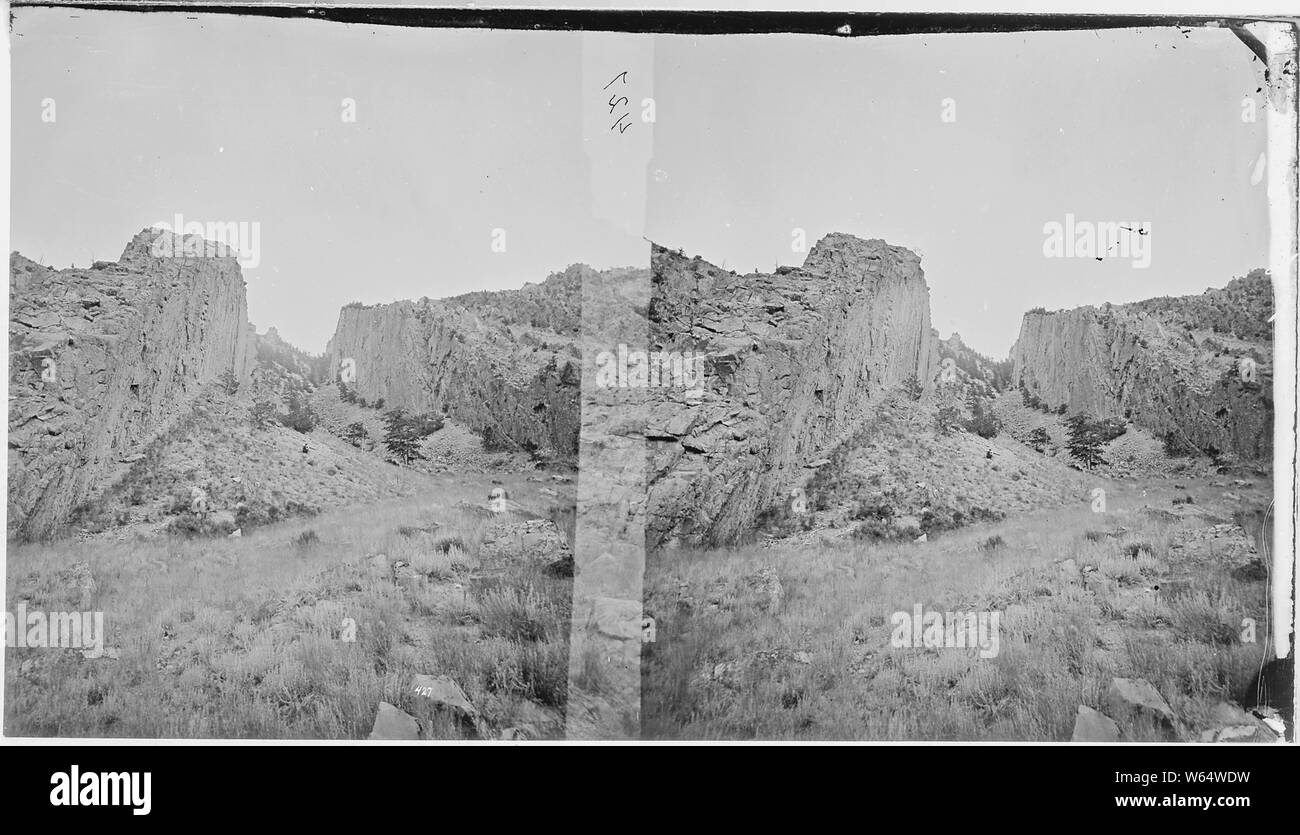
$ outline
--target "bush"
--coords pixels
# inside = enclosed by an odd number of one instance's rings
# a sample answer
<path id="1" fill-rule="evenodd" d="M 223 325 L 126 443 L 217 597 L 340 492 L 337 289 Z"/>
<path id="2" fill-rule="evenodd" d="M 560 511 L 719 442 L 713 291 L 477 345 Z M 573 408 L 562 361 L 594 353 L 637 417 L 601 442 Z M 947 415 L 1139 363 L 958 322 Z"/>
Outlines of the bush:
<path id="1" fill-rule="evenodd" d="M 360 446 L 369 437 L 365 426 L 360 422 L 353 422 L 344 429 L 341 438 L 354 446 Z"/>
<path id="2" fill-rule="evenodd" d="M 987 400 L 972 394 L 969 404 L 972 414 L 971 420 L 965 421 L 965 427 L 968 431 L 986 439 L 995 437 L 1001 429 L 1000 422 L 993 413 Z"/>
<path id="3" fill-rule="evenodd" d="M 1046 451 L 1051 442 L 1050 435 L 1044 427 L 1038 427 L 1030 433 L 1028 440 L 1028 444 L 1037 451 L 1041 453 Z"/>
<path id="4" fill-rule="evenodd" d="M 280 504 L 259 500 L 250 500 L 239 504 L 235 510 L 236 526 L 246 531 L 256 527 L 269 524 L 297 516 L 314 516 L 319 512 L 319 508 L 293 501 Z"/>
<path id="5" fill-rule="evenodd" d="M 1096 428 L 1103 442 L 1109 442 L 1123 435 L 1127 432 L 1127 424 L 1125 420 L 1113 417 L 1111 418 L 1106 418 L 1096 422 Z"/>
<path id="6" fill-rule="evenodd" d="M 939 407 L 936 412 L 935 419 L 935 428 L 938 433 L 947 435 L 953 428 L 961 426 L 963 422 L 960 410 L 954 404 L 946 404 Z"/>
<path id="7" fill-rule="evenodd" d="M 852 537 L 856 539 L 873 541 L 880 540 L 888 540 L 896 537 L 897 532 L 890 523 L 880 520 L 868 519 L 858 523 L 852 530 Z"/>
<path id="8" fill-rule="evenodd" d="M 485 634 L 519 642 L 530 642 L 542 640 L 550 635 L 559 621 L 559 615 L 546 598 L 531 586 L 519 587 L 501 584 L 484 591 L 479 599 L 480 619 Z"/>
<path id="9" fill-rule="evenodd" d="M 902 386 L 903 391 L 910 400 L 917 401 L 922 397 L 923 391 L 920 381 L 916 374 L 911 374 L 903 381 Z"/>
<path id="10" fill-rule="evenodd" d="M 304 434 L 309 433 L 315 428 L 318 418 L 305 399 L 296 394 L 291 396 L 288 413 L 280 417 L 280 422 L 287 427 Z"/>
<path id="11" fill-rule="evenodd" d="M 519 446 L 513 440 L 494 426 L 490 425 L 483 429 L 483 449 L 488 452 L 508 452 L 516 450 Z"/>
<path id="12" fill-rule="evenodd" d="M 888 522 L 892 520 L 895 514 L 894 507 L 885 501 L 879 502 L 861 502 L 852 517 L 857 520 Z"/>
<path id="13" fill-rule="evenodd" d="M 224 536 L 230 534 L 236 529 L 237 525 L 225 520 L 218 521 L 214 514 L 204 514 L 186 513 L 172 519 L 168 524 L 166 529 L 169 534 L 180 535 L 189 538 L 195 537 Z"/>
<path id="14" fill-rule="evenodd" d="M 1163 436 L 1163 449 L 1166 456 L 1171 457 L 1188 457 L 1196 454 L 1200 451 L 1187 440 L 1179 430 L 1170 430 Z"/>
<path id="15" fill-rule="evenodd" d="M 265 430 L 279 420 L 276 405 L 268 401 L 260 401 L 252 406 L 250 410 L 250 423 L 255 430 Z"/>
<path id="16" fill-rule="evenodd" d="M 468 553 L 469 549 L 466 543 L 460 537 L 452 537 L 450 538 L 440 539 L 433 544 L 434 550 L 442 554 L 448 554 L 453 547 L 463 552 Z"/>
<path id="17" fill-rule="evenodd" d="M 219 383 L 223 391 L 228 395 L 235 395 L 239 389 L 240 385 L 238 377 L 234 374 L 233 370 L 228 370 L 219 377 Z"/>

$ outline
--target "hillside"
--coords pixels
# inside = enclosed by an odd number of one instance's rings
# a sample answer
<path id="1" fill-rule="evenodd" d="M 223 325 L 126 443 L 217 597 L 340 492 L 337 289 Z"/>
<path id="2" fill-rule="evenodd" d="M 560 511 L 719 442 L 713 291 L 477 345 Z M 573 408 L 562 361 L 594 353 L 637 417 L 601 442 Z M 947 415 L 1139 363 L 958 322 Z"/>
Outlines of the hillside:
<path id="1" fill-rule="evenodd" d="M 343 382 L 353 387 L 361 398 L 412 411 L 446 414 L 484 436 L 491 448 L 536 453 L 539 457 L 577 460 L 580 356 L 576 347 L 582 278 L 595 271 L 577 264 L 539 284 L 511 291 L 473 293 L 441 300 L 424 299 L 372 306 L 350 305 L 343 309 L 328 349 L 332 368 L 345 369 Z"/>
<path id="2" fill-rule="evenodd" d="M 1273 355 L 1270 319 L 1273 313 L 1271 282 L 1267 272 L 1255 271 L 1220 290 L 1209 290 L 1201 296 L 1155 299 L 1127 305 L 1106 305 L 1054 312 L 1032 311 L 1026 314 L 1013 352 L 1015 380 L 1030 401 L 1071 414 L 1086 413 L 1096 417 L 1121 417 L 1137 423 L 1168 442 L 1169 449 L 1215 456 L 1231 455 L 1248 460 L 1267 460 L 1272 454 L 1273 403 L 1272 398 Z"/>
<path id="3" fill-rule="evenodd" d="M 413 474 L 531 472 L 536 462 L 577 462 L 579 287 L 590 270 L 580 265 L 520 290 L 473 293 L 447 300 L 344 307 L 328 354 L 311 355 L 284 341 L 273 326 L 259 335 L 248 321 L 245 288 L 238 261 L 224 248 L 192 236 L 167 247 L 166 232 L 147 228 L 134 237 L 117 263 L 98 262 L 90 269 L 53 270 L 14 253 L 11 257 L 9 535 L 22 540 L 45 539 L 70 530 L 87 534 L 143 532 L 224 533 L 294 515 L 411 493 Z M 395 408 L 427 427 L 398 458 L 385 444 L 386 422 Z M 207 524 L 198 525 L 190 509 L 193 490 L 205 496 Z M 171 251 L 197 253 L 179 259 Z"/>

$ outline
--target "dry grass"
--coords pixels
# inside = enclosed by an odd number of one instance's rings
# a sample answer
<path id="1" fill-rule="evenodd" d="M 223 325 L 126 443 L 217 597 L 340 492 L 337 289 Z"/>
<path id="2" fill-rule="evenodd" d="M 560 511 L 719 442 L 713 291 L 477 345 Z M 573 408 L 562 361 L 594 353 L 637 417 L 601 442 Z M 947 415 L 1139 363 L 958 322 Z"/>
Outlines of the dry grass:
<path id="1" fill-rule="evenodd" d="M 1159 689 L 1177 713 L 1193 724 L 1219 699 L 1246 701 L 1263 646 L 1239 642 L 1236 627 L 1244 616 L 1264 622 L 1264 585 L 1235 583 L 1224 572 L 1181 580 L 1182 592 L 1170 599 L 1155 590 L 1168 565 L 1170 531 L 1195 522 L 1161 523 L 1140 511 L 1147 501 L 1137 489 L 1108 484 L 1110 514 L 1093 514 L 1085 498 L 1073 509 L 1030 513 L 958 531 L 926 543 L 879 544 L 827 539 L 823 546 L 750 547 L 718 552 L 663 552 L 650 557 L 647 573 L 647 609 L 657 622 L 657 641 L 643 655 L 644 735 L 653 738 L 972 740 L 1069 740 L 1078 704 L 1100 705 L 1112 676 L 1146 678 Z M 1000 652 L 987 660 L 971 649 L 893 648 L 890 616 L 918 604 L 935 611 L 1001 611 Z M 766 611 L 744 596 L 742 579 L 764 566 L 774 566 L 786 591 L 780 608 Z M 1068 559 L 1108 581 L 1096 591 L 1068 578 L 1056 563 Z M 1128 529 L 1122 536 L 1088 539 L 1084 532 L 1100 524 Z"/>
<path id="2" fill-rule="evenodd" d="M 454 506 L 464 493 L 448 488 L 442 500 L 404 500 L 325 513 L 308 522 L 282 522 L 247 531 L 242 539 L 143 539 L 136 541 L 61 542 L 12 548 L 8 553 L 9 609 L 21 598 L 31 611 L 81 608 L 54 578 L 78 560 L 89 562 L 98 590 L 90 608 L 105 612 L 106 646 L 120 649 L 120 659 L 88 660 L 67 649 L 7 649 L 5 733 L 12 736 L 307 738 L 366 738 L 379 701 L 388 701 L 426 721 L 432 736 L 471 736 L 470 728 L 421 704 L 410 687 L 414 673 L 447 674 L 458 682 L 494 731 L 524 722 L 561 729 L 566 686 L 569 583 L 549 578 L 543 584 L 530 566 L 505 563 L 481 566 L 475 557 L 485 521 Z M 372 570 L 367 556 L 378 553 L 409 563 L 417 578 Z M 525 623 L 544 627 L 503 629 L 499 606 L 515 600 Z M 479 573 L 492 574 L 492 595 L 485 599 L 471 590 Z M 440 538 L 458 542 L 444 550 L 434 546 Z M 437 535 L 420 531 L 437 525 Z"/>

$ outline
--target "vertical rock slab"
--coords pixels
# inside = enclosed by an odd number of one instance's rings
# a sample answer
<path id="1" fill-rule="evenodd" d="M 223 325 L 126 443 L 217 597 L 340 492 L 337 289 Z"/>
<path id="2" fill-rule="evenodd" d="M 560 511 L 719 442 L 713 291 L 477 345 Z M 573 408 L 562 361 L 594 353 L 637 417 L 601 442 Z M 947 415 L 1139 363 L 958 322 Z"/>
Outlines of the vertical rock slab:
<path id="1" fill-rule="evenodd" d="M 472 293 L 441 300 L 424 299 L 369 306 L 350 304 L 342 309 L 328 352 L 335 373 L 347 362 L 353 378 L 349 383 L 367 401 L 384 400 L 386 408 L 398 407 L 415 412 L 445 412 L 502 448 L 537 451 L 544 456 L 572 460 L 577 456 L 579 363 L 577 343 L 579 290 L 586 267 L 575 266 L 540 283 L 517 290 Z"/>
<path id="2" fill-rule="evenodd" d="M 1125 417 L 1161 436 L 1171 435 L 1174 445 L 1186 445 L 1211 454 L 1230 453 L 1247 460 L 1268 459 L 1272 454 L 1273 398 L 1272 282 L 1265 271 L 1257 271 L 1198 296 L 1157 298 L 1131 304 L 1091 306 L 1053 312 L 1035 310 L 1025 314 L 1013 352 L 1013 380 L 1048 407 L 1100 417 Z"/>
<path id="3" fill-rule="evenodd" d="M 67 520 L 72 509 L 96 491 L 120 461 L 139 451 L 186 408 L 192 396 L 230 370 L 240 381 L 248 379 L 254 360 L 253 337 L 248 325 L 245 283 L 233 252 L 195 236 L 180 237 L 157 229 L 144 229 L 133 238 L 117 263 L 98 262 L 90 269 L 52 270 L 14 253 L 11 257 L 9 348 L 9 533 L 25 539 L 51 535 Z"/>
<path id="4" fill-rule="evenodd" d="M 757 515 L 776 502 L 783 491 L 798 482 L 800 468 L 870 415 L 870 398 L 915 374 L 924 386 L 933 386 L 938 372 L 937 339 L 931 328 L 928 290 L 918 257 L 907 249 L 833 233 L 817 243 L 801 268 L 782 267 L 774 274 L 739 275 L 655 245 L 652 251 L 653 294 L 649 310 L 651 346 L 656 352 L 705 354 L 703 390 L 693 395 L 672 386 L 651 387 L 646 431 L 650 457 L 648 527 L 650 548 L 676 544 L 712 546 L 733 542 L 751 528 Z"/>

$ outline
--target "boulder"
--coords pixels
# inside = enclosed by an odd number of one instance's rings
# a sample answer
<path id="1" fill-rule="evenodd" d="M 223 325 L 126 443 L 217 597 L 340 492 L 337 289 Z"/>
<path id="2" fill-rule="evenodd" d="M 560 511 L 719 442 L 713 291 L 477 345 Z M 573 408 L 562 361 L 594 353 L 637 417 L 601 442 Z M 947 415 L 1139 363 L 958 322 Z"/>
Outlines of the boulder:
<path id="1" fill-rule="evenodd" d="M 502 730 L 500 736 L 500 740 L 513 741 L 521 741 L 540 738 L 540 734 L 537 728 L 531 725 L 525 723 L 516 727 L 509 727 Z"/>
<path id="2" fill-rule="evenodd" d="M 221 533 L 230 533 L 237 529 L 237 521 L 234 513 L 227 510 L 212 511 L 208 516 L 207 521 L 212 530 Z"/>
<path id="3" fill-rule="evenodd" d="M 1271 730 L 1266 723 L 1237 705 L 1227 702 L 1219 702 L 1211 709 L 1209 717 L 1211 727 L 1201 732 L 1200 737 L 1201 742 L 1228 743 L 1273 743 L 1278 741 L 1278 735 Z"/>
<path id="4" fill-rule="evenodd" d="M 1247 572 L 1253 570 L 1246 568 L 1260 561 L 1253 541 L 1241 526 L 1228 523 L 1176 531 L 1170 539 L 1168 550 L 1170 562 L 1186 568 L 1198 566 L 1219 565 Z"/>
<path id="5" fill-rule="evenodd" d="M 1106 695 L 1106 706 L 1109 714 L 1126 726 L 1138 721 L 1148 722 L 1170 735 L 1175 734 L 1178 725 L 1176 716 L 1168 704 L 1152 684 L 1144 679 L 1113 678 Z"/>
<path id="6" fill-rule="evenodd" d="M 567 558 L 572 560 L 572 552 L 566 539 L 553 521 L 540 519 L 497 522 L 489 526 L 484 533 L 480 550 L 480 558 L 487 559 L 525 560 L 554 564 Z"/>
<path id="7" fill-rule="evenodd" d="M 480 738 L 490 738 L 490 732 L 485 721 L 457 683 L 447 675 L 432 676 L 421 674 L 414 675 L 412 686 L 415 699 L 429 703 L 434 709 L 449 711 L 459 719 L 467 722 L 472 725 Z"/>
<path id="8" fill-rule="evenodd" d="M 386 702 L 380 702 L 372 730 L 369 736 L 370 740 L 420 740 L 420 730 L 418 720 L 409 714 Z"/>
<path id="9" fill-rule="evenodd" d="M 473 720 L 479 718 L 479 713 L 458 684 L 447 675 L 433 676 L 416 673 L 412 683 L 412 691 L 417 700 L 424 700 L 438 709 L 450 710 L 466 718 Z"/>
<path id="10" fill-rule="evenodd" d="M 1120 731 L 1118 725 L 1107 716 L 1085 705 L 1079 705 L 1076 715 L 1076 719 L 1071 739 L 1072 742 L 1084 742 L 1107 743 L 1120 741 Z"/>

